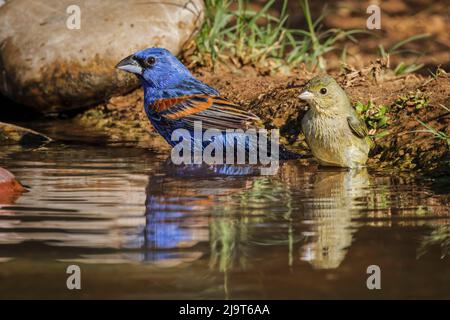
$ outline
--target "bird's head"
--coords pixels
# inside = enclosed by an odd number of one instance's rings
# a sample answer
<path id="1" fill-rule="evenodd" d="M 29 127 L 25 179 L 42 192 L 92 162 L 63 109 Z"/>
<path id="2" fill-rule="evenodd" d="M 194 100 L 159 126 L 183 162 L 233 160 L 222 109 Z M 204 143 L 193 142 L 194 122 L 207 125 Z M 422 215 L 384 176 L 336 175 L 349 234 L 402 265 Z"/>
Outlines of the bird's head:
<path id="1" fill-rule="evenodd" d="M 342 109 L 347 107 L 350 103 L 345 92 L 333 78 L 327 75 L 321 75 L 313 78 L 306 84 L 305 89 L 299 96 L 300 99 L 306 101 L 316 112 L 330 115 L 337 114 L 342 111 Z"/>
<path id="2" fill-rule="evenodd" d="M 116 66 L 115 68 L 136 74 L 143 84 L 152 87 L 159 89 L 164 89 L 176 87 L 178 83 L 192 76 L 188 69 L 171 53 L 167 50 L 163 48 L 148 48 L 137 52 L 121 60 Z"/>

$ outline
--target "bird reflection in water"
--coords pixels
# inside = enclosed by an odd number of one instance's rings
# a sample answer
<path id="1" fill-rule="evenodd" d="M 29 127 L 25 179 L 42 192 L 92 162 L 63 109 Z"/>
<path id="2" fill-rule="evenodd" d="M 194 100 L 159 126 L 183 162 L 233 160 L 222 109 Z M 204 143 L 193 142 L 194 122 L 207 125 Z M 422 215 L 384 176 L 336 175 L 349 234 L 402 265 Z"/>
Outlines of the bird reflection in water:
<path id="1" fill-rule="evenodd" d="M 301 252 L 301 259 L 310 263 L 314 268 L 321 269 L 333 269 L 339 267 L 344 259 L 348 249 L 352 243 L 353 235 L 356 226 L 352 222 L 358 203 L 361 197 L 369 196 L 369 176 L 366 169 L 364 169 L 334 172 L 326 171 L 320 171 L 312 177 L 312 184 L 311 197 L 314 201 L 306 202 L 304 208 L 306 217 L 310 219 L 314 223 L 311 229 L 312 241 L 302 247 Z"/>
<path id="2" fill-rule="evenodd" d="M 205 165 L 173 165 L 170 161 L 166 161 L 161 167 L 160 171 L 150 176 L 146 192 L 146 222 L 144 238 L 144 246 L 147 250 L 145 259 L 171 265 L 194 260 L 204 255 L 199 251 L 195 250 L 195 246 L 200 243 L 210 241 L 210 215 L 214 207 L 225 204 L 219 204 L 220 199 L 249 188 L 249 179 L 258 173 L 258 168 L 251 166 L 217 165 L 213 166 Z"/>
<path id="3" fill-rule="evenodd" d="M 245 268 L 247 258 L 257 246 L 289 246 L 288 262 L 290 266 L 294 263 L 294 248 L 298 248 L 299 259 L 310 263 L 313 267 L 323 269 L 337 268 L 342 262 L 351 243 L 355 225 L 351 224 L 359 200 L 368 195 L 369 177 L 366 169 L 344 171 L 322 170 L 292 162 L 286 162 L 281 166 L 279 175 L 263 177 L 251 166 L 234 167 L 230 166 L 176 166 L 165 162 L 160 173 L 155 173 L 150 177 L 147 189 L 145 238 L 146 260 L 175 263 L 195 260 L 208 254 L 210 267 L 225 271 L 238 268 Z M 270 224 L 275 226 L 288 224 L 288 229 L 283 232 L 271 231 Z M 203 245 L 209 243 L 209 248 Z"/>

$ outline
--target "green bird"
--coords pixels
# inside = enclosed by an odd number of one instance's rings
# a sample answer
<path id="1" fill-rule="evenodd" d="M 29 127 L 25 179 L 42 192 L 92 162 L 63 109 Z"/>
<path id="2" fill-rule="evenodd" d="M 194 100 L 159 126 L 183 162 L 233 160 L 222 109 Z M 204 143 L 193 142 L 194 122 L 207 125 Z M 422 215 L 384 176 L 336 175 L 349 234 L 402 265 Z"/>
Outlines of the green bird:
<path id="1" fill-rule="evenodd" d="M 351 105 L 349 100 L 345 92 L 333 78 L 327 75 L 313 77 L 307 84 L 304 91 L 299 96 L 300 99 L 307 101 L 310 107 L 301 122 L 306 141 L 315 157 L 321 165 L 354 168 L 364 166 L 367 162 L 370 145 L 367 128 Z"/>

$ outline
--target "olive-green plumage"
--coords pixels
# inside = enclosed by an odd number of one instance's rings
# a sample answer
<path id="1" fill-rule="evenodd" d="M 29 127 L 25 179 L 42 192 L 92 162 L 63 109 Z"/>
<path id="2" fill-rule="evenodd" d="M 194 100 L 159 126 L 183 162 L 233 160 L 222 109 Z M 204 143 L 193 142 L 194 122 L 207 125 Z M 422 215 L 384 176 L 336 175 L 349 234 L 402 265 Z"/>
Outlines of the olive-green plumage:
<path id="1" fill-rule="evenodd" d="M 370 140 L 367 136 L 367 129 L 364 123 L 353 109 L 345 92 L 333 78 L 329 76 L 316 76 L 308 82 L 304 91 L 300 94 L 299 98 L 308 102 L 310 108 L 302 120 L 302 128 L 307 142 L 314 156 L 321 165 L 347 167 L 352 168 L 364 166 L 367 161 L 368 155 L 370 148 Z"/>

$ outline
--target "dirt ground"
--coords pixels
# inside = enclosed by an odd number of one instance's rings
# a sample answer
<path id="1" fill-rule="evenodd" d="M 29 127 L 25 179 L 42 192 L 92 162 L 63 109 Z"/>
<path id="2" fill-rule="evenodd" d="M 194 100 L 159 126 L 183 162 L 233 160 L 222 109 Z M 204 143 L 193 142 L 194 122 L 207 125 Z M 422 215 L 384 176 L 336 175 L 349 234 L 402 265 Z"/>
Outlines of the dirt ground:
<path id="1" fill-rule="evenodd" d="M 375 105 L 384 105 L 388 107 L 387 135 L 374 139 L 375 147 L 371 152 L 369 165 L 375 167 L 396 168 L 405 171 L 413 170 L 435 175 L 449 175 L 450 169 L 449 147 L 446 141 L 438 139 L 433 135 L 423 131 L 426 129 L 418 120 L 429 125 L 437 130 L 450 134 L 450 114 L 443 106 L 450 106 L 450 76 L 444 72 L 436 79 L 413 74 L 398 78 L 392 77 L 378 62 L 360 71 L 348 70 L 346 72 L 333 74 L 345 88 L 352 102 L 366 103 L 371 99 Z M 308 154 L 309 150 L 303 139 L 300 123 L 307 106 L 297 98 L 302 87 L 312 75 L 305 70 L 299 70 L 291 76 L 260 76 L 256 70 L 249 68 L 239 74 L 226 72 L 216 73 L 199 70 L 195 71 L 199 78 L 219 90 L 224 96 L 260 116 L 267 127 L 280 129 L 282 142 L 299 153 Z M 146 147 L 168 148 L 165 142 L 154 132 L 143 111 L 143 91 L 139 89 L 125 96 L 115 97 L 107 102 L 76 117 L 82 125 L 99 127 L 114 138 L 121 139 L 136 140 L 139 145 Z"/>

